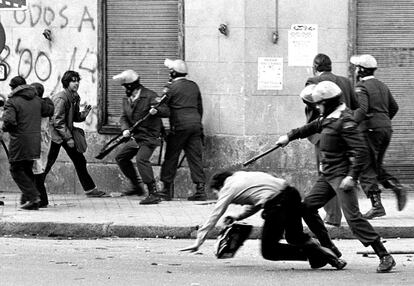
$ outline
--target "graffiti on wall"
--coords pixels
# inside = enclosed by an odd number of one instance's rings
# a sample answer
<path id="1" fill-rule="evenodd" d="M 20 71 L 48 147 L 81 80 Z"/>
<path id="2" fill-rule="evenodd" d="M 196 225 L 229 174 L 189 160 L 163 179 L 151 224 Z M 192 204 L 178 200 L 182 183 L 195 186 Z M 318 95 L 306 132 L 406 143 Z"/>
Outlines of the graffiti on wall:
<path id="1" fill-rule="evenodd" d="M 86 5 L 84 1 L 75 0 L 69 5 L 50 0 L 48 1 L 31 1 L 26 10 L 21 10 L 2 12 L 2 21 L 6 29 L 10 34 L 9 40 L 0 56 L 0 62 L 6 65 L 9 78 L 19 74 L 29 82 L 41 82 L 45 87 L 45 95 L 52 95 L 61 89 L 61 77 L 66 70 L 75 70 L 80 73 L 82 80 L 80 91 L 83 104 L 96 105 L 97 65 L 96 20 L 93 12 L 96 12 L 96 3 L 92 1 Z M 90 128 L 95 128 L 91 125 L 96 123 L 96 118 L 89 118 L 86 125 Z M 0 84 L 5 88 L 8 88 L 7 81 Z M 96 110 L 87 117 L 96 117 Z"/>

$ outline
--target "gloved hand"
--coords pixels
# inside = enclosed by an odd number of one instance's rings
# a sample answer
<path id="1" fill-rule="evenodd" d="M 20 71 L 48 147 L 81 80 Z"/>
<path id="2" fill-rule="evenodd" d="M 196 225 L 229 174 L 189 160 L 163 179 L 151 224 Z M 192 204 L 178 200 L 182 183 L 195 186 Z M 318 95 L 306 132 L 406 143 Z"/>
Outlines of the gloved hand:
<path id="1" fill-rule="evenodd" d="M 278 145 L 282 147 L 285 147 L 290 141 L 289 142 L 289 137 L 287 135 L 283 135 L 281 136 L 280 136 L 276 143 L 276 145 Z"/>
<path id="2" fill-rule="evenodd" d="M 356 184 L 355 180 L 350 176 L 346 176 L 342 181 L 339 187 L 339 189 L 345 191 L 345 192 L 350 191 L 355 188 Z"/>
<path id="3" fill-rule="evenodd" d="M 158 112 L 158 110 L 156 108 L 152 107 L 151 108 L 149 111 L 150 114 L 153 115 L 157 114 Z"/>
<path id="4" fill-rule="evenodd" d="M 125 137 L 128 138 L 129 136 L 130 138 L 131 134 L 129 130 L 127 129 L 125 130 L 124 130 L 122 134 L 124 138 Z"/>

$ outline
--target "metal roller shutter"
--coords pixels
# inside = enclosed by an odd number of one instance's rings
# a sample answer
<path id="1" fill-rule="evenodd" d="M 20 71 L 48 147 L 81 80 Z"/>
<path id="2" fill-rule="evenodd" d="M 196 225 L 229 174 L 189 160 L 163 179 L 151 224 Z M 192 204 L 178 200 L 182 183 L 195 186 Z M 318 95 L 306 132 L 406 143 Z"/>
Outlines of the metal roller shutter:
<path id="1" fill-rule="evenodd" d="M 377 78 L 386 83 L 389 87 L 399 105 L 400 109 L 393 121 L 394 134 L 385 159 L 385 167 L 404 183 L 414 183 L 414 67 L 414 2 L 410 0 L 357 0 L 357 54 L 371 54 L 378 60 L 378 69 L 375 74 Z"/>
<path id="2" fill-rule="evenodd" d="M 105 65 L 106 101 L 106 115 L 104 120 L 107 125 L 117 125 L 121 111 L 121 104 L 124 93 L 123 88 L 113 82 L 112 77 L 126 69 L 133 69 L 140 75 L 142 84 L 160 94 L 163 86 L 168 80 L 168 71 L 163 65 L 165 58 L 180 58 L 179 35 L 180 30 L 179 15 L 179 0 L 111 0 L 106 2 L 105 20 L 106 24 L 104 36 L 106 52 Z"/>

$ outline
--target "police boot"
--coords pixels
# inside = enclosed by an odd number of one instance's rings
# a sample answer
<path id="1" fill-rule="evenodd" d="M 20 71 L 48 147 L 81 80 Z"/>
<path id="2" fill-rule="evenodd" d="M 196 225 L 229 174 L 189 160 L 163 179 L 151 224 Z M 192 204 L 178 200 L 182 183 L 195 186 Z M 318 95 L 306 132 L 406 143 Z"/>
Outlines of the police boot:
<path id="1" fill-rule="evenodd" d="M 156 183 L 154 182 L 147 184 L 148 192 L 148 196 L 139 203 L 142 205 L 153 204 L 157 204 L 161 201 L 160 197 L 159 197 L 156 195 L 157 191 Z"/>
<path id="2" fill-rule="evenodd" d="M 398 210 L 401 211 L 403 210 L 406 204 L 407 200 L 407 196 L 406 191 L 403 187 L 398 181 L 392 180 L 387 180 L 386 188 L 391 188 L 394 193 L 395 193 L 397 200 L 397 202 Z"/>
<path id="3" fill-rule="evenodd" d="M 369 197 L 370 199 L 372 204 L 372 208 L 366 213 L 362 216 L 366 219 L 372 219 L 376 217 L 381 217 L 386 215 L 386 214 L 385 210 L 381 202 L 381 197 L 380 193 L 373 193 L 375 194 L 370 194 Z"/>
<path id="4" fill-rule="evenodd" d="M 174 189 L 174 184 L 172 183 L 163 182 L 163 189 L 162 191 L 157 193 L 158 196 L 163 200 L 167 201 L 171 201 L 172 197 L 173 197 Z"/>
<path id="5" fill-rule="evenodd" d="M 194 195 L 188 197 L 188 200 L 191 201 L 203 201 L 207 200 L 207 197 L 205 191 L 205 183 L 197 183 L 196 186 L 196 191 Z"/>
<path id="6" fill-rule="evenodd" d="M 396 264 L 396 263 L 393 258 L 388 252 L 385 248 L 383 244 L 380 240 L 381 239 L 376 239 L 371 245 L 374 251 L 380 259 L 380 263 L 378 267 L 377 268 L 377 272 L 380 273 L 389 272 Z"/>

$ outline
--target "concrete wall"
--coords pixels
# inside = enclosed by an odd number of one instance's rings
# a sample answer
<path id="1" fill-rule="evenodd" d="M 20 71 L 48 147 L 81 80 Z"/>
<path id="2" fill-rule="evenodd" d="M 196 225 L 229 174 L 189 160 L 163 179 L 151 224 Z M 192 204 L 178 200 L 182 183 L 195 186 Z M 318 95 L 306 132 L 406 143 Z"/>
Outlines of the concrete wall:
<path id="1" fill-rule="evenodd" d="M 318 24 L 318 51 L 328 54 L 332 58 L 334 73 L 343 74 L 347 73 L 348 21 L 348 0 L 260 0 L 260 6 L 256 0 L 185 0 L 185 58 L 189 66 L 189 77 L 200 85 L 205 106 L 204 127 L 207 135 L 205 165 L 208 176 L 215 170 L 240 163 L 272 147 L 277 138 L 289 130 L 304 123 L 303 105 L 298 96 L 307 77 L 311 76 L 311 67 L 288 67 L 288 31 L 292 24 Z M 104 163 L 94 160 L 93 156 L 108 137 L 96 133 L 97 71 L 97 1 L 40 1 L 32 0 L 29 9 L 24 12 L 0 11 L 0 19 L 6 31 L 8 48 L 0 55 L 12 70 L 9 79 L 19 72 L 28 78 L 28 82 L 39 81 L 45 85 L 47 95 L 60 89 L 60 77 L 68 67 L 80 71 L 82 78 L 79 92 L 83 101 L 96 107 L 83 126 L 88 132 L 90 143 L 87 155 L 92 175 L 97 178 L 97 184 L 105 189 L 118 189 L 124 182 L 111 156 Z M 303 190 L 308 189 L 314 176 L 315 165 L 312 145 L 305 140 L 290 143 L 284 150 L 279 150 L 258 161 L 250 169 L 265 170 L 286 178 Z M 283 91 L 257 91 L 257 57 L 284 57 Z M 48 181 L 50 191 L 81 191 L 72 167 L 63 151 Z M 176 181 L 178 196 L 187 196 L 192 187 L 187 168 L 180 170 Z M 1 177 L 0 182 L 8 188 L 15 188 L 8 175 L 4 155 L 0 153 Z M 223 36 L 217 29 L 221 23 L 229 26 L 229 36 Z M 52 41 L 47 40 L 41 35 L 45 28 L 52 31 Z M 272 35 L 278 26 L 279 39 L 277 44 L 272 43 Z M 0 91 L 8 92 L 8 81 L 0 83 Z"/>
<path id="2" fill-rule="evenodd" d="M 200 84 L 207 112 L 204 120 L 206 132 L 209 136 L 207 156 L 207 165 L 210 169 L 221 168 L 242 162 L 274 146 L 276 139 L 287 131 L 304 123 L 304 106 L 298 96 L 307 78 L 313 75 L 310 67 L 288 67 L 288 32 L 292 24 L 318 24 L 318 51 L 329 55 L 332 59 L 334 72 L 345 75 L 347 71 L 348 23 L 348 1 L 317 0 L 301 0 L 297 1 L 279 0 L 260 0 L 260 6 L 256 0 L 221 0 L 211 1 L 193 0 L 186 2 L 185 34 L 186 46 L 186 59 L 190 64 L 190 75 Z M 286 178 L 303 190 L 308 190 L 315 175 L 315 163 L 312 145 L 305 140 L 290 143 L 285 149 L 275 151 L 257 162 L 249 168 L 264 170 Z M 258 57 L 284 57 L 283 91 L 267 91 L 257 90 L 257 65 Z M 223 23 L 229 26 L 229 35 L 225 36 L 219 33 L 218 26 Z M 276 45 L 272 41 L 272 34 L 278 26 L 279 39 Z"/>

